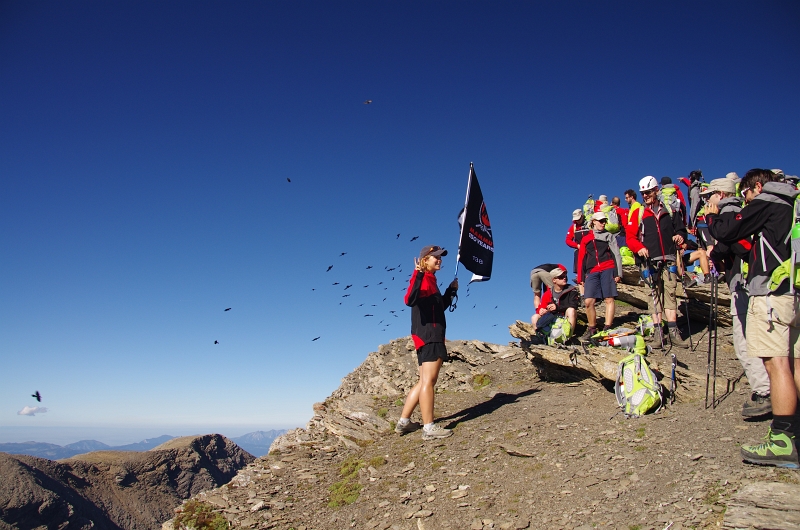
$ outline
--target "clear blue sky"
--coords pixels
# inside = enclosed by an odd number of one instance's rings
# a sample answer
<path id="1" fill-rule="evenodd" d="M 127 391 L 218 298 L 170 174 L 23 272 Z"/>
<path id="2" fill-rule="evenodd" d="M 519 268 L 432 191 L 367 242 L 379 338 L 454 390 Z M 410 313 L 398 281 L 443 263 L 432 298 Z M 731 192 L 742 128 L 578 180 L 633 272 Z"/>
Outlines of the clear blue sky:
<path id="1" fill-rule="evenodd" d="M 216 431 L 233 436 L 254 430 L 306 424 L 314 401 L 322 401 L 371 350 L 410 331 L 402 296 L 414 257 L 425 243 L 449 248 L 439 279 L 451 280 L 458 237 L 456 216 L 463 202 L 470 161 L 474 162 L 493 227 L 496 249 L 492 281 L 464 289 L 470 274 L 461 269 L 462 291 L 458 310 L 449 315 L 448 338 L 508 342 L 507 325 L 532 313 L 528 271 L 541 262 L 572 260 L 563 240 L 573 211 L 589 193 L 620 195 L 646 175 L 679 177 L 701 168 L 708 179 L 761 166 L 800 172 L 800 5 L 796 2 L 48 2 L 0 2 L 0 442 L 33 439 L 66 443 L 83 437 L 118 443 L 164 434 Z M 18 416 L 38 388 L 48 413 Z M 130 439 L 111 439 L 124 428 Z"/>

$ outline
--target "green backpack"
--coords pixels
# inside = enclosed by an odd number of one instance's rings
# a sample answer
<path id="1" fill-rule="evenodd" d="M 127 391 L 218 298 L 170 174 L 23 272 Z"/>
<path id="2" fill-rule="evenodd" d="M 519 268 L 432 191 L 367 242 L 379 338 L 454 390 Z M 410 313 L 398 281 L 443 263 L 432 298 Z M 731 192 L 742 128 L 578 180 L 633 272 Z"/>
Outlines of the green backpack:
<path id="1" fill-rule="evenodd" d="M 608 220 L 605 227 L 607 232 L 613 233 L 617 233 L 621 230 L 621 225 L 620 220 L 614 205 L 605 205 L 600 208 L 600 210 L 607 215 Z"/>
<path id="2" fill-rule="evenodd" d="M 572 336 L 573 331 L 567 318 L 563 317 L 558 317 L 553 323 L 550 328 L 549 334 L 547 338 L 548 345 L 565 344 Z"/>
<path id="3" fill-rule="evenodd" d="M 587 201 L 583 204 L 582 210 L 584 215 L 584 219 L 588 222 L 592 215 L 595 213 L 594 208 L 595 204 L 595 200 L 593 199 L 593 195 L 589 195 Z M 591 226 L 590 222 L 589 224 L 590 228 Z"/>
<path id="4" fill-rule="evenodd" d="M 637 353 L 632 353 L 620 361 L 615 384 L 615 392 L 618 403 L 626 417 L 633 418 L 660 410 L 662 402 L 662 393 L 661 386 L 653 372 L 649 367 L 643 356 Z"/>
<path id="5" fill-rule="evenodd" d="M 627 247 L 620 247 L 620 252 L 623 266 L 630 265 L 636 265 L 635 256 L 631 250 Z"/>

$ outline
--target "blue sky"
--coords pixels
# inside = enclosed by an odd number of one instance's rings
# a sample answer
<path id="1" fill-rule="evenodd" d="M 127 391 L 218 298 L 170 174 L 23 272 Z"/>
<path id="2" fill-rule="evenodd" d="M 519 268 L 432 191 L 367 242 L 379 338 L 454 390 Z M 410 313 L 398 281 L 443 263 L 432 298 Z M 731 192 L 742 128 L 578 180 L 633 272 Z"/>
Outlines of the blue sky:
<path id="1" fill-rule="evenodd" d="M 470 274 L 461 269 L 462 291 L 458 311 L 448 315 L 448 338 L 508 342 L 507 325 L 532 313 L 528 271 L 538 263 L 572 260 L 563 240 L 573 211 L 590 194 L 620 195 L 646 175 L 679 177 L 701 168 L 708 179 L 757 167 L 778 167 L 797 175 L 800 113 L 800 6 L 795 2 L 83 2 L 16 2 L 0 3 L 0 311 L 0 441 L 39 440 L 65 444 L 85 437 L 118 444 L 156 435 L 215 431 L 234 436 L 253 430 L 303 425 L 344 376 L 380 345 L 410 332 L 402 297 L 413 259 L 423 244 L 439 244 L 451 250 L 439 278 L 451 280 L 458 237 L 456 216 L 463 203 L 470 161 L 474 163 L 492 223 L 496 248 L 492 281 L 464 289 Z M 18 416 L 38 388 L 47 413 Z"/>

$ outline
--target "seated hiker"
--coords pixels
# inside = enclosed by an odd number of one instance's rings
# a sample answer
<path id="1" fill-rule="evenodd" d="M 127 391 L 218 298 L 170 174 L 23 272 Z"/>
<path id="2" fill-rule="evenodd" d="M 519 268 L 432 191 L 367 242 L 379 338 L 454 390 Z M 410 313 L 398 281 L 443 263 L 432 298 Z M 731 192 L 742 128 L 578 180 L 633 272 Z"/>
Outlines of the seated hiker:
<path id="1" fill-rule="evenodd" d="M 608 218 L 604 212 L 597 212 L 592 217 L 592 230 L 583 238 L 579 252 L 578 283 L 583 283 L 588 326 L 587 331 L 580 339 L 587 340 L 597 332 L 595 301 L 600 298 L 605 301 L 605 329 L 612 327 L 617 293 L 616 285 L 622 277 L 622 263 L 620 254 L 614 234 L 605 231 L 605 224 Z"/>
<path id="2" fill-rule="evenodd" d="M 684 277 L 684 284 L 687 288 L 697 284 L 701 284 L 705 282 L 705 278 L 710 272 L 710 264 L 708 254 L 704 249 L 699 248 L 695 241 L 687 240 L 680 246 L 682 253 L 682 261 L 684 270 L 699 261 L 700 272 L 697 272 L 697 266 L 695 266 L 695 272 L 692 278 L 688 274 Z"/>
<path id="3" fill-rule="evenodd" d="M 541 302 L 531 320 L 532 324 L 537 331 L 542 330 L 554 322 L 557 317 L 565 317 L 569 321 L 571 329 L 575 329 L 577 318 L 577 311 L 579 303 L 579 295 L 575 286 L 569 285 L 566 271 L 557 268 L 550 272 L 554 288 L 546 290 L 541 299 Z"/>
<path id="4" fill-rule="evenodd" d="M 537 308 L 541 304 L 542 284 L 543 284 L 550 288 L 554 286 L 550 272 L 557 268 L 566 271 L 566 267 L 561 264 L 552 264 L 548 263 L 537 266 L 532 269 L 530 275 L 530 282 L 534 295 L 534 307 Z"/>

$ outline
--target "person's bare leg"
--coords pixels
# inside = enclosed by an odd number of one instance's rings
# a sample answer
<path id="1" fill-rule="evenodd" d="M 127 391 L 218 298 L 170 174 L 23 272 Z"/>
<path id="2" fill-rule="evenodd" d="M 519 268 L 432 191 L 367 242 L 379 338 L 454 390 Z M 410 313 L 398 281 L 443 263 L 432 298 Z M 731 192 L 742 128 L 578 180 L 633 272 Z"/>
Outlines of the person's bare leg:
<path id="1" fill-rule="evenodd" d="M 615 299 L 612 297 L 605 299 L 605 327 L 610 328 L 613 322 L 615 311 Z"/>
<path id="2" fill-rule="evenodd" d="M 401 418 L 410 418 L 419 401 L 420 392 L 422 384 L 422 368 L 420 365 L 419 370 L 420 379 L 409 392 L 406 399 L 401 415 Z"/>
<path id="3" fill-rule="evenodd" d="M 797 378 L 796 370 L 793 376 L 789 357 L 773 357 L 771 358 L 764 358 L 764 362 L 770 381 L 770 393 L 771 397 L 773 414 L 779 416 L 790 416 L 795 414 L 798 396 L 798 392 L 795 379 Z M 797 361 L 794 362 L 795 369 L 798 365 Z"/>
<path id="4" fill-rule="evenodd" d="M 534 328 L 536 328 L 536 324 L 540 317 L 541 316 L 537 313 L 535 313 L 532 317 L 531 321 Z"/>
<path id="5" fill-rule="evenodd" d="M 677 322 L 677 310 L 675 309 L 665 309 L 664 311 L 666 316 L 666 320 L 669 322 Z"/>
<path id="6" fill-rule="evenodd" d="M 574 332 L 576 326 L 577 320 L 577 311 L 572 307 L 566 309 L 565 315 L 570 324 L 571 328 Z"/>
<path id="7" fill-rule="evenodd" d="M 420 380 L 419 403 L 423 421 L 425 425 L 433 423 L 434 419 L 434 387 L 437 380 L 439 372 L 443 362 L 441 358 L 435 361 L 429 362 L 424 362 L 420 368 Z"/>
<path id="8" fill-rule="evenodd" d="M 585 301 L 586 313 L 587 317 L 588 327 L 592 328 L 596 327 L 596 316 L 595 299 L 587 298 Z"/>

